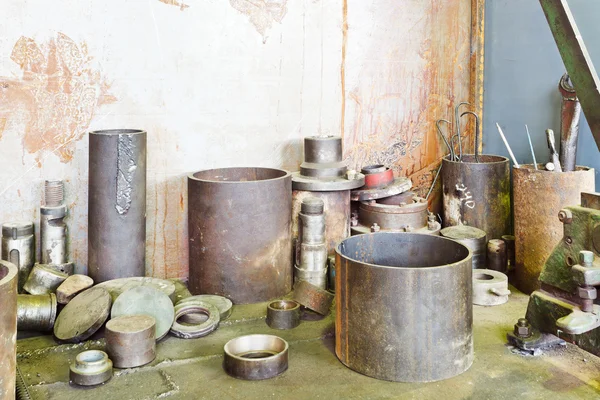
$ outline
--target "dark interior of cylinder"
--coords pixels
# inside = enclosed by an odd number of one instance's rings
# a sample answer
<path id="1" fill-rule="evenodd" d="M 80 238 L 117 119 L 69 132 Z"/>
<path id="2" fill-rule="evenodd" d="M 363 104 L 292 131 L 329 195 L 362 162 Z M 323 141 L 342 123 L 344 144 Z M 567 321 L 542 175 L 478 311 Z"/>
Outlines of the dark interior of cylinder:
<path id="1" fill-rule="evenodd" d="M 483 154 L 478 156 L 479 163 L 497 163 L 507 161 L 507 158 L 501 156 L 493 155 L 487 155 Z M 475 156 L 471 154 L 463 154 L 461 159 L 463 163 L 475 163 Z"/>
<path id="2" fill-rule="evenodd" d="M 96 362 L 102 360 L 104 356 L 103 355 L 100 351 L 89 351 L 80 355 L 80 360 L 82 361 L 91 363 L 92 362 Z"/>
<path id="3" fill-rule="evenodd" d="M 493 276 L 488 274 L 482 273 L 474 273 L 474 279 L 479 280 L 493 280 L 494 278 Z"/>
<path id="4" fill-rule="evenodd" d="M 458 262 L 465 259 L 470 251 L 463 245 L 450 239 L 429 235 L 405 233 L 378 233 L 354 236 L 342 241 L 338 247 L 338 251 L 344 256 L 356 261 L 383 266 L 403 268 L 421 268 L 441 266 Z"/>
<path id="5" fill-rule="evenodd" d="M 207 181 L 211 181 L 224 182 L 228 181 L 233 182 L 256 181 L 267 180 L 284 177 L 287 173 L 286 171 L 276 169 L 266 168 L 243 167 L 239 168 L 227 168 L 206 170 L 197 172 L 193 174 L 194 178 Z"/>

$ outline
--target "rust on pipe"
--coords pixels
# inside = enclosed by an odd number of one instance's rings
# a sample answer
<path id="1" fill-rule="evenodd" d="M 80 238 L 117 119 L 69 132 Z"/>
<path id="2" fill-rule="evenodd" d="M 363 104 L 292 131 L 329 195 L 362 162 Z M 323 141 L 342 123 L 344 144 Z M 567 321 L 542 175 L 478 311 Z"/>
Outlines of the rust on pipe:
<path id="1" fill-rule="evenodd" d="M 17 276 L 18 270 L 16 265 L 6 261 L 0 261 L 0 399 L 11 400 L 15 400 L 16 370 L 16 345 L 17 323 Z"/>
<path id="2" fill-rule="evenodd" d="M 521 165 L 521 168 L 513 168 L 513 195 L 515 230 L 515 286 L 520 290 L 528 294 L 540 287 L 538 279 L 546 260 L 563 237 L 563 225 L 557 218 L 559 211 L 566 206 L 580 204 L 580 192 L 593 192 L 595 187 L 594 169 L 578 166 L 575 171 L 558 173 L 541 169 L 535 170 L 533 165 Z"/>
<path id="3" fill-rule="evenodd" d="M 292 204 L 291 174 L 286 171 L 268 168 L 225 168 L 200 171 L 188 176 L 189 273 L 189 289 L 194 294 L 215 294 L 229 298 L 235 304 L 244 304 L 260 302 L 283 296 L 291 290 L 293 269 L 292 264 L 291 218 Z"/>

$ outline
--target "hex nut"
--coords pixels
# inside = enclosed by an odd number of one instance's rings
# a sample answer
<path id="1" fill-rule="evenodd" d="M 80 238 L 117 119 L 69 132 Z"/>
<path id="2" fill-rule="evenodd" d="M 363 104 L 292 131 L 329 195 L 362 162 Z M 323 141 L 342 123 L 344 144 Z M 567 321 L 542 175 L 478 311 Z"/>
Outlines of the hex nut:
<path id="1" fill-rule="evenodd" d="M 579 286 L 578 289 L 578 296 L 582 299 L 588 299 L 593 300 L 597 298 L 597 291 L 595 287 L 587 286 Z"/>
<path id="2" fill-rule="evenodd" d="M 514 326 L 514 334 L 519 337 L 526 338 L 531 336 L 532 334 L 532 328 L 530 324 L 526 319 L 522 318 L 520 318 L 516 324 Z"/>
<path id="3" fill-rule="evenodd" d="M 565 224 L 569 224 L 572 223 L 572 214 L 570 210 L 566 209 L 563 209 L 559 211 L 558 215 L 559 221 Z"/>

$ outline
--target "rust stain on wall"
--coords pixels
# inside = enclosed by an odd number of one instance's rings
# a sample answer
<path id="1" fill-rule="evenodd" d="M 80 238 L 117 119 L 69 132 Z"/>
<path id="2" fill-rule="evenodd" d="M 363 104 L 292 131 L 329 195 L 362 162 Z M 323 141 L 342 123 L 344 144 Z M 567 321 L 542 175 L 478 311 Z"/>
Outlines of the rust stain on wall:
<path id="1" fill-rule="evenodd" d="M 341 90 L 342 94 L 341 105 L 341 137 L 343 138 L 345 130 L 345 112 L 346 104 L 345 75 L 346 52 L 347 48 L 348 24 L 347 20 L 348 12 L 348 7 L 347 0 L 343 0 L 342 15 L 342 38 L 341 61 L 340 73 L 341 77 Z"/>
<path id="2" fill-rule="evenodd" d="M 184 5 L 183 1 L 180 2 L 176 0 L 158 0 L 161 2 L 165 4 L 172 5 L 180 7 L 180 10 L 183 11 L 190 6 L 185 4 Z"/>
<path id="3" fill-rule="evenodd" d="M 263 42 L 266 42 L 267 38 L 266 33 L 272 26 L 273 22 L 281 23 L 287 12 L 287 0 L 229 0 L 231 6 L 238 11 L 246 15 L 257 31 L 263 38 Z"/>
<path id="4" fill-rule="evenodd" d="M 0 128 L 4 127 L 10 118 L 19 118 L 24 111 L 27 116 L 24 129 L 23 142 L 24 149 L 31 154 L 35 154 L 39 164 L 42 151 L 56 151 L 62 163 L 66 163 L 72 159 L 76 141 L 83 137 L 97 108 L 101 105 L 117 101 L 110 93 L 110 85 L 97 67 L 92 64 L 93 57 L 89 56 L 86 43 L 78 44 L 66 35 L 59 32 L 56 36 L 41 44 L 30 38 L 22 36 L 15 44 L 9 58 L 21 68 L 22 76 L 17 78 L 0 77 L 0 122 L 4 121 Z"/>

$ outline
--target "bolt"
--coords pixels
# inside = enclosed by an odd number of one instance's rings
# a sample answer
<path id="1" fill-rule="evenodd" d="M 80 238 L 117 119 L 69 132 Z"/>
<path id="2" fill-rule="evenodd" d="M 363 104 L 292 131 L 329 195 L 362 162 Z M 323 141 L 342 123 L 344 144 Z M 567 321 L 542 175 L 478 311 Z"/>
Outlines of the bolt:
<path id="1" fill-rule="evenodd" d="M 583 250 L 579 252 L 579 254 L 580 264 L 584 266 L 589 268 L 592 267 L 595 257 L 594 253 L 591 251 Z"/>
<path id="2" fill-rule="evenodd" d="M 45 180 L 45 188 L 44 192 L 45 202 L 46 207 L 58 207 L 63 203 L 64 197 L 63 180 Z"/>
<path id="3" fill-rule="evenodd" d="M 570 224 L 572 221 L 572 214 L 570 210 L 566 209 L 563 209 L 559 211 L 558 215 L 559 221 L 560 221 L 565 224 Z"/>
<path id="4" fill-rule="evenodd" d="M 433 220 L 428 220 L 427 225 L 428 230 L 432 231 L 437 229 L 437 222 L 434 218 Z"/>
<path id="5" fill-rule="evenodd" d="M 406 225 L 405 228 L 405 232 L 413 232 L 414 230 L 414 228 L 409 225 Z"/>
<path id="6" fill-rule="evenodd" d="M 565 237 L 565 242 L 568 244 L 572 244 L 573 241 L 571 237 L 570 236 L 566 236 L 568 237 Z"/>
<path id="7" fill-rule="evenodd" d="M 355 170 L 348 170 L 347 173 L 347 179 L 350 180 L 355 180 L 357 174 Z"/>
<path id="8" fill-rule="evenodd" d="M 373 223 L 373 225 L 371 227 L 371 232 L 378 232 L 380 231 L 380 227 L 377 223 Z"/>
<path id="9" fill-rule="evenodd" d="M 516 336 L 523 338 L 527 338 L 531 336 L 532 334 L 532 328 L 528 320 L 524 318 L 519 318 L 517 322 L 514 326 L 514 331 L 513 331 Z"/>
<path id="10" fill-rule="evenodd" d="M 351 226 L 355 227 L 356 226 L 358 225 L 358 218 L 353 215 L 351 218 Z"/>

